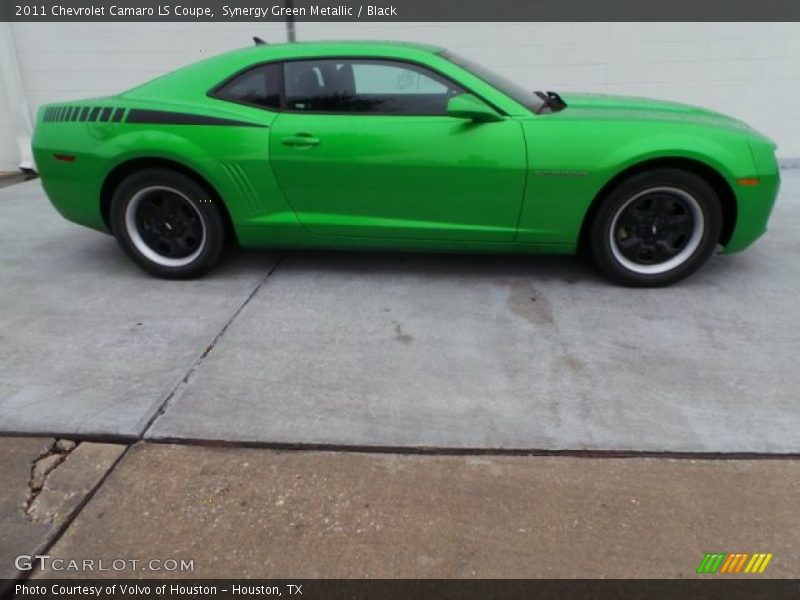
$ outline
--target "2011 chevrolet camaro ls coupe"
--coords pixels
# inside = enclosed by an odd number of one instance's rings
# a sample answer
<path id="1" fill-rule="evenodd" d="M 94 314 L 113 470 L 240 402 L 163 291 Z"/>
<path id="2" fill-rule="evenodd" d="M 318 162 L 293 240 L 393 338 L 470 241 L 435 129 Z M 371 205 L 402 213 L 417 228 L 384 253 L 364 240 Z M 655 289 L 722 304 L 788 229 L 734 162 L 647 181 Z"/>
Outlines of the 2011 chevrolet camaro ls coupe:
<path id="1" fill-rule="evenodd" d="M 764 232 L 780 183 L 773 142 L 741 122 L 714 112 L 677 103 L 612 96 L 531 92 L 458 55 L 437 47 L 391 43 L 305 43 L 256 46 L 204 60 L 113 97 L 44 106 L 39 110 L 32 148 L 48 197 L 65 218 L 115 235 L 124 251 L 143 268 L 159 277 L 194 277 L 215 265 L 227 238 L 246 246 L 568 253 L 586 249 L 603 272 L 624 285 L 655 286 L 676 282 L 697 269 L 720 245 L 728 254 L 744 249 Z"/>

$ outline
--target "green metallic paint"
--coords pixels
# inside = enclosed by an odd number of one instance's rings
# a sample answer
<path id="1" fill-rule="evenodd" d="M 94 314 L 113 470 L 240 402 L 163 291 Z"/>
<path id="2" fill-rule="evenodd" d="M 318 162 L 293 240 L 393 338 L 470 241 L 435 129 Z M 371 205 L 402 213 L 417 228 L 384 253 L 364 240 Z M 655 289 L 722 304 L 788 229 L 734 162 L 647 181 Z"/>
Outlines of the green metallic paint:
<path id="1" fill-rule="evenodd" d="M 473 95 L 464 93 L 453 96 L 448 102 L 446 111 L 448 116 L 464 119 L 468 119 L 476 123 L 495 122 L 503 120 L 503 116 L 486 103 Z"/>
<path id="2" fill-rule="evenodd" d="M 41 107 L 32 146 L 46 194 L 65 219 L 106 231 L 101 199 L 104 183 L 112 172 L 132 160 L 153 159 L 176 162 L 204 179 L 226 206 L 240 245 L 251 246 L 337 247 L 498 252 L 574 252 L 590 206 L 617 175 L 650 160 L 688 160 L 717 172 L 734 194 L 737 218 L 725 252 L 741 251 L 764 232 L 778 190 L 779 176 L 772 142 L 743 123 L 711 111 L 671 102 L 597 95 L 563 94 L 568 107 L 561 112 L 535 115 L 519 103 L 438 54 L 439 48 L 408 44 L 366 43 L 310 43 L 256 46 L 204 60 L 116 96 L 69 104 L 127 109 L 120 122 L 42 121 L 50 105 Z M 458 116 L 330 115 L 271 111 L 213 98 L 208 92 L 234 74 L 265 62 L 323 57 L 362 57 L 401 60 L 425 66 L 452 80 L 501 116 L 497 122 L 477 122 Z M 128 109 L 162 111 L 237 121 L 251 126 L 126 123 Z M 321 142 L 317 145 L 298 143 L 297 134 L 308 134 Z M 758 186 L 742 187 L 739 178 L 759 178 Z M 59 153 L 76 157 L 72 163 L 55 160 Z"/>
<path id="3" fill-rule="evenodd" d="M 310 115 L 298 113 L 282 113 L 274 122 L 270 139 L 270 163 L 284 195 L 297 214 L 300 221 L 311 233 L 319 235 L 443 240 L 514 241 L 523 196 L 526 172 L 525 145 L 520 123 L 512 119 L 488 127 L 452 117 L 345 115 Z M 283 137 L 305 130 L 312 131 L 323 143 L 307 150 L 283 145 Z"/>

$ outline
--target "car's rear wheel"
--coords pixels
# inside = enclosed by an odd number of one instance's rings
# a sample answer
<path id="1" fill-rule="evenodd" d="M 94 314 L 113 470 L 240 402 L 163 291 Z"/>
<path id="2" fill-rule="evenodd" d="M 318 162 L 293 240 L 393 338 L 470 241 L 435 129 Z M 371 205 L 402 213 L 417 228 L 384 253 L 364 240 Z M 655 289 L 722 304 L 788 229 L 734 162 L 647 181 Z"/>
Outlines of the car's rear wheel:
<path id="1" fill-rule="evenodd" d="M 685 278 L 701 266 L 712 254 L 720 237 L 722 214 L 717 194 L 707 181 L 693 173 L 677 169 L 660 168 L 638 174 L 623 182 L 609 193 L 597 211 L 591 230 L 591 243 L 594 260 L 602 271 L 617 282 L 630 286 L 651 287 L 668 285 Z"/>
<path id="2" fill-rule="evenodd" d="M 164 278 L 183 279 L 199 276 L 210 269 L 219 259 L 224 245 L 225 231 L 223 219 L 213 200 L 202 186 L 183 174 L 165 169 L 146 169 L 128 176 L 115 190 L 110 207 L 110 218 L 112 230 L 121 247 L 138 265 L 151 274 Z"/>

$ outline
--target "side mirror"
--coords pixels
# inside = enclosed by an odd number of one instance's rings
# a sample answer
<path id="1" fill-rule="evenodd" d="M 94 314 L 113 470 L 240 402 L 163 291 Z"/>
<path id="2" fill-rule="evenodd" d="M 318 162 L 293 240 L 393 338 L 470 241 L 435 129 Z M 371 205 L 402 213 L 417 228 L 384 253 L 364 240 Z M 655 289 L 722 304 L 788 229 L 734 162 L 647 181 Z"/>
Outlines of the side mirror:
<path id="1" fill-rule="evenodd" d="M 463 119 L 468 119 L 477 122 L 489 122 L 502 120 L 502 116 L 490 106 L 474 95 L 463 93 L 451 97 L 447 105 L 447 115 L 453 117 Z"/>

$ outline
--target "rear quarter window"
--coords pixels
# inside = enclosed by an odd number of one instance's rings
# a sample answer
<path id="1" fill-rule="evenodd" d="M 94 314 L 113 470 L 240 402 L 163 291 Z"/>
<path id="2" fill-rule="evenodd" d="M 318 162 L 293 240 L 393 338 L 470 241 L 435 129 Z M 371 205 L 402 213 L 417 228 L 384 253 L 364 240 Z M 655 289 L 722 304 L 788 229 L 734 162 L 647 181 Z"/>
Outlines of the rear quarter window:
<path id="1" fill-rule="evenodd" d="M 235 77 L 215 90 L 212 95 L 218 99 L 270 109 L 279 109 L 281 100 L 281 88 L 282 68 L 280 63 L 270 63 L 249 70 Z"/>

